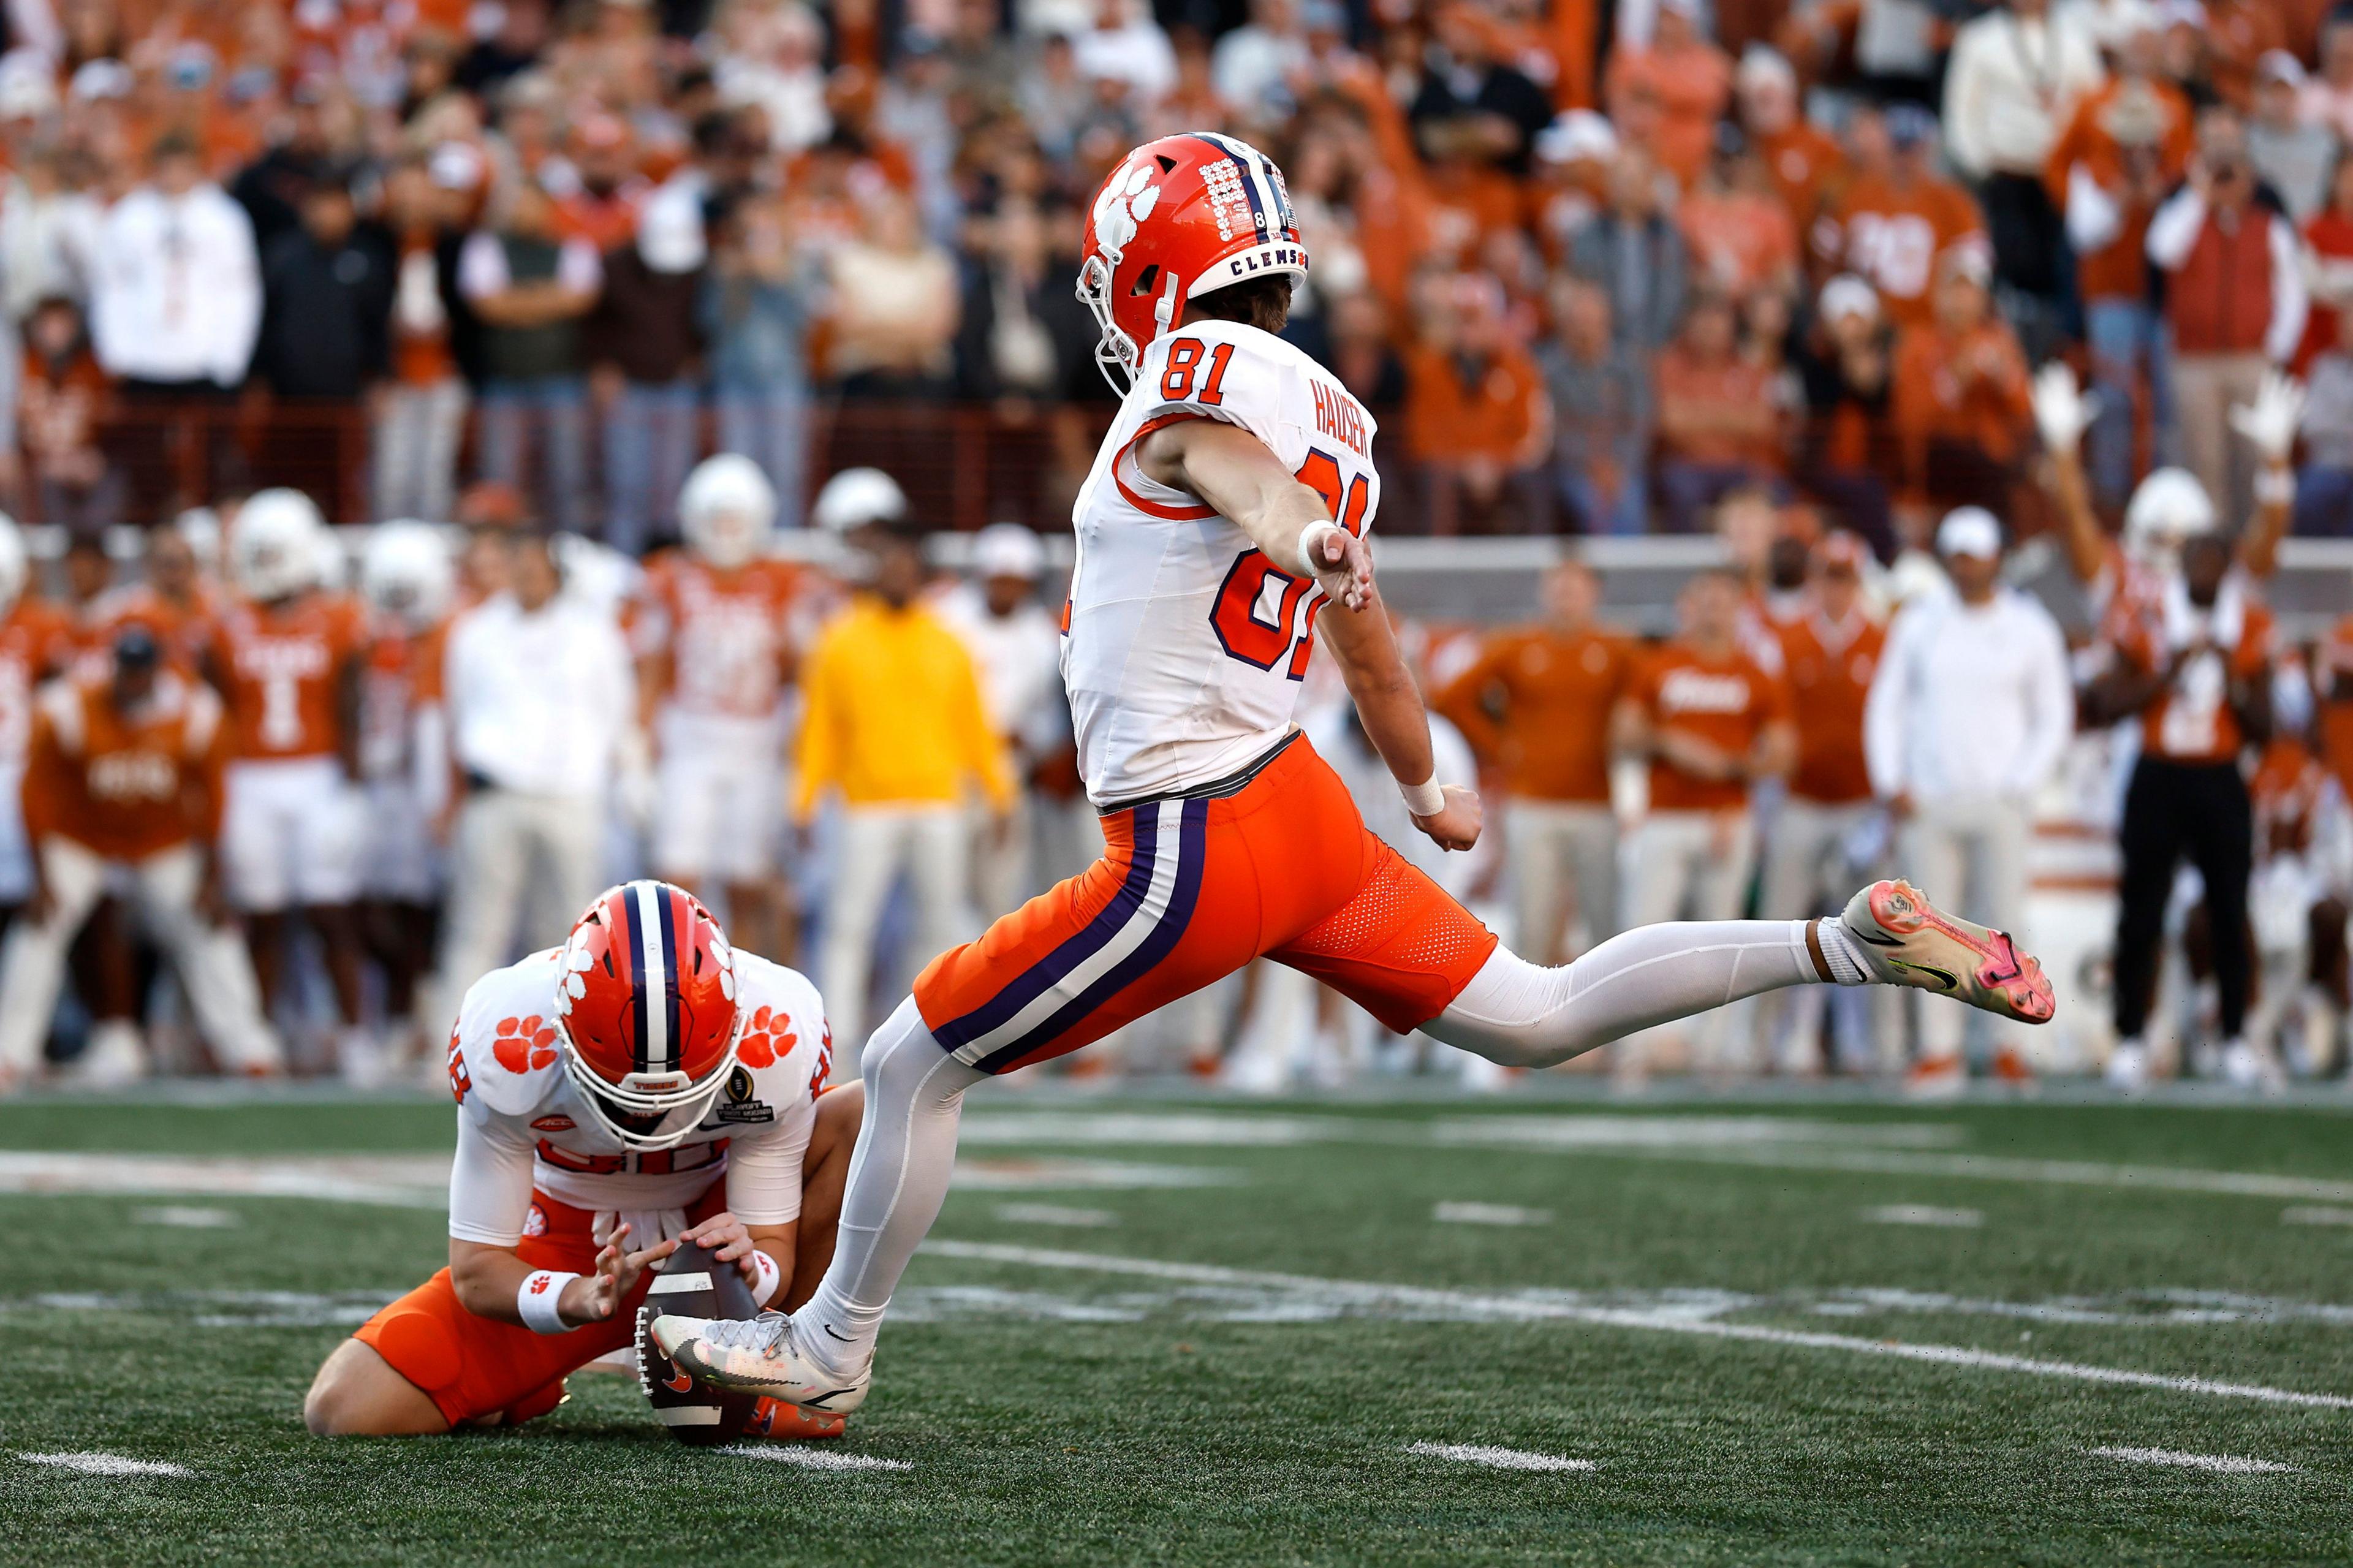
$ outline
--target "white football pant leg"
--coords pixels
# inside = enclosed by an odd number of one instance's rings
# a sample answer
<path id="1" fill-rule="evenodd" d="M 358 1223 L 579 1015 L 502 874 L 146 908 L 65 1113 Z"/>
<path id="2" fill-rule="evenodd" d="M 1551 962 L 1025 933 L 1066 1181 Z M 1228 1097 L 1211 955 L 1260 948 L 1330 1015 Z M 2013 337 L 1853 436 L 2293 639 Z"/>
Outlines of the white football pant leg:
<path id="1" fill-rule="evenodd" d="M 68 950 L 105 890 L 107 861 L 78 843 L 53 836 L 38 848 L 51 905 L 44 920 L 20 919 L 12 923 L 0 948 L 0 1070 L 24 1075 L 37 1068 L 54 1014 Z"/>
<path id="2" fill-rule="evenodd" d="M 840 813 L 840 838 L 819 961 L 820 988 L 836 1035 L 838 1079 L 858 1070 L 864 1035 L 863 1018 L 872 975 L 873 942 L 885 902 L 912 839 L 911 812 L 899 807 L 851 806 Z"/>
<path id="3" fill-rule="evenodd" d="M 149 858 L 135 868 L 145 921 L 174 965 L 196 1025 L 222 1067 L 228 1071 L 271 1072 L 284 1066 L 280 1043 L 266 1019 L 248 948 L 232 929 L 206 922 L 195 908 L 204 872 L 200 850 L 185 844 Z"/>
<path id="4" fill-rule="evenodd" d="M 430 1015 L 441 1034 L 453 1027 L 463 994 L 477 978 L 504 963 L 522 914 L 533 848 L 516 796 L 495 790 L 471 793 L 460 806 L 452 839 L 449 889 L 436 980 L 439 994 Z"/>

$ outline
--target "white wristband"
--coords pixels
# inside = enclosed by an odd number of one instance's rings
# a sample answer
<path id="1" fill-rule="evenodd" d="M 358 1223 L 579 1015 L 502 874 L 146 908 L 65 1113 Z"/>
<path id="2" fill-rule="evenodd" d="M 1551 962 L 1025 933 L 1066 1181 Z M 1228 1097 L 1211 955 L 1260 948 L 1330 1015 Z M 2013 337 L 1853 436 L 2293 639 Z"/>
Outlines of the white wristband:
<path id="1" fill-rule="evenodd" d="M 750 1255 L 757 1278 L 753 1291 L 755 1305 L 765 1310 L 779 1291 L 783 1278 L 780 1268 L 765 1251 L 755 1247 Z"/>
<path id="2" fill-rule="evenodd" d="M 1340 534 L 1343 531 L 1329 521 L 1318 520 L 1306 524 L 1299 536 L 1298 546 L 1303 569 L 1307 575 L 1314 577 L 1334 569 L 1324 566 L 1316 554 L 1315 546 L 1324 533 Z"/>
<path id="3" fill-rule="evenodd" d="M 1419 784 L 1399 784 L 1399 789 L 1411 815 L 1417 817 L 1426 817 L 1437 815 L 1446 807 L 1443 790 L 1434 776 Z"/>
<path id="4" fill-rule="evenodd" d="M 552 1335 L 568 1332 L 573 1326 L 563 1321 L 559 1310 L 560 1299 L 565 1286 L 580 1277 L 577 1273 L 540 1269 L 527 1275 L 517 1289 L 516 1310 L 523 1324 L 536 1333 Z"/>
<path id="5" fill-rule="evenodd" d="M 2256 476 L 2253 487 L 2254 498 L 2263 505 L 2292 505 L 2296 497 L 2296 480 L 2294 469 L 2283 463 L 2277 466 L 2267 467 Z"/>

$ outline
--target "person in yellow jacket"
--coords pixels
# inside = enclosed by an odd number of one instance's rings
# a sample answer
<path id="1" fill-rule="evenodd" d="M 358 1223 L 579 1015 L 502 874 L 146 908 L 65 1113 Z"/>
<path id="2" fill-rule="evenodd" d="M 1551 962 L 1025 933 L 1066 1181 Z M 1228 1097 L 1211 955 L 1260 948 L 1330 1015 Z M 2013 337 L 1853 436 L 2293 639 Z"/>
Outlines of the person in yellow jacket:
<path id="1" fill-rule="evenodd" d="M 860 545 L 871 556 L 871 572 L 848 607 L 823 628 L 802 671 L 805 702 L 794 816 L 805 826 L 828 795 L 839 794 L 842 807 L 841 853 L 825 921 L 818 974 L 835 1037 L 837 1079 L 855 1077 L 863 1039 L 875 934 L 888 894 L 903 869 L 909 876 L 916 911 L 915 947 L 926 956 L 955 945 L 970 935 L 968 792 L 981 795 L 1000 828 L 1015 800 L 1008 763 L 984 707 L 975 666 L 964 642 L 918 598 L 926 577 L 921 537 L 912 532 L 877 529 Z"/>

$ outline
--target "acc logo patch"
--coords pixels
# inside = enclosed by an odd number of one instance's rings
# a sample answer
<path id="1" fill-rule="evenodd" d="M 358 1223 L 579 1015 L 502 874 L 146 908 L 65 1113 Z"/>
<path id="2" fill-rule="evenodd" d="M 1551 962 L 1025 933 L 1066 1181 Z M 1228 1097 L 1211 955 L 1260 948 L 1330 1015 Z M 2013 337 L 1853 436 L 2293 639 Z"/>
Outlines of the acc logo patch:
<path id="1" fill-rule="evenodd" d="M 529 1125 L 534 1130 L 546 1132 L 557 1132 L 574 1131 L 576 1125 L 572 1118 L 558 1113 L 533 1119 Z"/>

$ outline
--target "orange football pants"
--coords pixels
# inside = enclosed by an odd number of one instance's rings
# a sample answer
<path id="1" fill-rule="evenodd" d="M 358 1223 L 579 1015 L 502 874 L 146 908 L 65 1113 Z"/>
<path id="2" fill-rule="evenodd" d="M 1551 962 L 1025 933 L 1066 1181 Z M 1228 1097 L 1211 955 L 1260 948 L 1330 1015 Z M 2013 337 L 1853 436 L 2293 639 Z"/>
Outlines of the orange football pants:
<path id="1" fill-rule="evenodd" d="M 1194 795 L 1149 802 L 1103 815 L 1106 852 L 1093 866 L 997 921 L 978 940 L 942 953 L 918 976 L 913 996 L 923 1021 L 944 1047 L 975 1068 L 997 1074 L 1067 1053 L 1266 956 L 1318 978 L 1402 1033 L 1440 1014 L 1485 963 L 1498 939 L 1450 896 L 1366 827 L 1346 787 L 1302 735 L 1295 735 L 1236 781 Z"/>
<path id="2" fill-rule="evenodd" d="M 476 1315 L 460 1304 L 446 1266 L 422 1285 L 382 1309 L 353 1334 L 375 1350 L 396 1371 L 427 1394 L 453 1426 L 504 1413 L 506 1426 L 520 1424 L 554 1409 L 562 1400 L 565 1376 L 589 1362 L 633 1342 L 637 1308 L 651 1285 L 650 1268 L 610 1319 L 558 1334 L 541 1334 L 522 1326 Z M 588 1274 L 600 1249 L 593 1237 L 594 1213 L 533 1193 L 533 1213 L 545 1226 L 542 1234 L 526 1234 L 515 1250 L 532 1268 Z M 724 1182 L 717 1181 L 686 1210 L 690 1221 L 696 1224 L 724 1208 Z"/>

